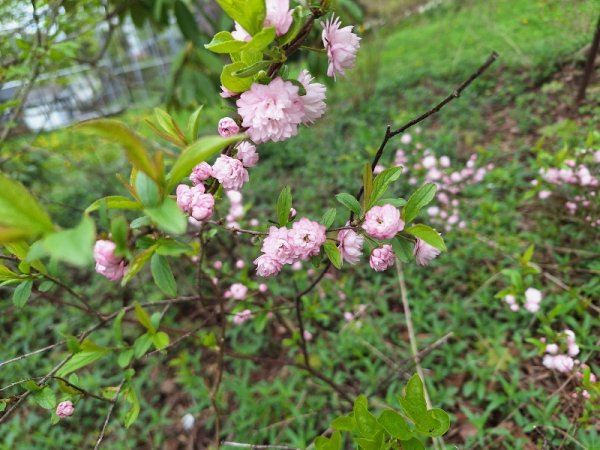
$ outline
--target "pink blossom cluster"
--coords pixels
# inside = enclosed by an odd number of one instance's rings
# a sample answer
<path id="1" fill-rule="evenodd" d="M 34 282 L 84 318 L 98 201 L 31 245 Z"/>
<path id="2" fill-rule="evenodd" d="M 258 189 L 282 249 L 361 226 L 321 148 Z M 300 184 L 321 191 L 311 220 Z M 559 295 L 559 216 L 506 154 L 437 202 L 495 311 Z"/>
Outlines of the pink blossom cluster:
<path id="1" fill-rule="evenodd" d="M 560 190 L 560 194 L 555 198 L 566 199 L 563 206 L 569 215 L 576 215 L 579 211 L 583 218 L 593 228 L 600 226 L 600 209 L 598 191 L 600 184 L 600 177 L 598 157 L 600 151 L 583 150 L 579 151 L 584 157 L 592 152 L 592 157 L 588 159 L 590 164 L 578 163 L 573 159 L 566 159 L 561 167 L 541 168 L 539 172 L 543 182 L 548 183 L 538 193 L 538 199 L 545 200 L 552 196 L 554 191 Z M 538 186 L 540 181 L 534 178 L 531 185 Z M 576 187 L 576 193 L 572 192 Z M 570 189 L 566 189 L 567 185 Z"/>
<path id="2" fill-rule="evenodd" d="M 579 347 L 576 342 L 576 338 L 574 332 L 568 329 L 562 332 L 558 337 L 558 343 L 551 343 L 546 345 L 545 352 L 546 353 L 543 358 L 543 365 L 548 368 L 564 373 L 571 372 L 576 364 L 574 357 L 578 355 L 580 351 Z"/>
<path id="3" fill-rule="evenodd" d="M 214 212 L 214 207 L 215 203 L 213 195 L 205 192 L 205 188 L 203 184 L 198 184 L 191 187 L 184 184 L 179 184 L 176 189 L 176 201 L 181 210 L 188 214 L 197 223 L 210 219 Z"/>
<path id="4" fill-rule="evenodd" d="M 308 260 L 311 256 L 315 256 L 319 254 L 322 246 L 326 240 L 326 227 L 316 222 L 302 217 L 300 220 L 294 222 L 291 228 L 272 226 L 269 230 L 268 236 L 264 239 L 263 244 L 261 249 L 263 253 L 254 262 L 258 276 L 266 277 L 275 275 L 279 273 L 284 265 L 288 264 L 292 264 L 300 260 Z"/>
<path id="5" fill-rule="evenodd" d="M 241 94 L 237 101 L 238 113 L 242 119 L 242 123 L 251 139 L 256 143 L 272 141 L 276 142 L 285 140 L 296 135 L 300 124 L 309 125 L 324 114 L 326 108 L 325 99 L 325 85 L 313 82 L 313 77 L 305 70 L 299 75 L 298 80 L 306 91 L 305 95 L 300 95 L 298 86 L 277 76 L 268 84 L 253 83 L 249 90 Z"/>
<path id="6" fill-rule="evenodd" d="M 119 281 L 125 274 L 128 267 L 125 259 L 116 255 L 115 256 L 116 245 L 113 241 L 107 240 L 97 240 L 95 244 L 93 253 L 96 265 L 95 266 L 95 271 L 112 281 Z"/>
<path id="7" fill-rule="evenodd" d="M 233 283 L 229 289 L 225 291 L 224 296 L 226 298 L 230 298 L 236 300 L 243 300 L 247 297 L 248 290 L 247 286 L 241 283 Z"/>
<path id="8" fill-rule="evenodd" d="M 253 314 L 251 310 L 247 309 L 244 310 L 235 314 L 233 318 L 233 323 L 236 325 L 241 325 L 249 320 L 253 318 Z"/>
<path id="9" fill-rule="evenodd" d="M 243 204 L 243 197 L 240 191 L 234 190 L 228 190 L 226 194 L 230 203 L 230 207 L 227 214 L 226 219 L 227 226 L 231 228 L 240 228 L 238 221 L 245 216 L 245 210 Z"/>
<path id="10" fill-rule="evenodd" d="M 528 311 L 532 313 L 536 313 L 540 309 L 540 305 L 543 298 L 543 295 L 541 291 L 535 288 L 530 287 L 524 291 L 524 302 L 523 307 Z M 518 311 L 520 308 L 519 304 L 515 295 L 509 294 L 503 298 L 505 303 L 509 306 L 512 311 Z"/>
<path id="11" fill-rule="evenodd" d="M 429 149 L 427 149 L 410 134 L 406 133 L 401 136 L 401 141 L 405 147 L 396 150 L 394 165 L 403 167 L 403 174 L 408 176 L 408 183 L 414 186 L 424 182 L 431 182 L 436 184 L 438 205 L 430 206 L 426 210 L 430 220 L 433 224 L 448 232 L 456 228 L 462 229 L 466 227 L 466 222 L 461 217 L 459 208 L 461 195 L 467 186 L 483 182 L 488 172 L 494 169 L 494 164 L 488 164 L 483 167 L 477 167 L 477 155 L 471 155 L 464 166 L 455 167 L 451 158 L 447 155 L 437 156 Z M 416 129 L 416 134 L 420 135 L 420 129 Z"/>

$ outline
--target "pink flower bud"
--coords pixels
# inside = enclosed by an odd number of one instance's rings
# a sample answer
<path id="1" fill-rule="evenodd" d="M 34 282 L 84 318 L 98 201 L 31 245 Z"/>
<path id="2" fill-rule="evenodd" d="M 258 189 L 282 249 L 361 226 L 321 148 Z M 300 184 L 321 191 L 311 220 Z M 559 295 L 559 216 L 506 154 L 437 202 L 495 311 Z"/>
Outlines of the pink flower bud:
<path id="1" fill-rule="evenodd" d="M 268 291 L 268 286 L 264 283 L 260 283 L 258 287 L 259 292 L 264 293 Z"/>
<path id="2" fill-rule="evenodd" d="M 206 162 L 202 162 L 194 167 L 193 171 L 190 175 L 190 179 L 194 185 L 199 185 L 203 182 L 209 178 L 213 176 L 213 170 L 211 166 Z"/>
<path id="3" fill-rule="evenodd" d="M 224 189 L 229 190 L 229 189 L 240 190 L 245 182 L 249 180 L 248 172 L 243 166 L 242 162 L 234 158 L 232 158 L 226 155 L 221 155 L 216 161 L 213 166 L 213 175 L 222 185 Z"/>
<path id="4" fill-rule="evenodd" d="M 74 411 L 74 407 L 72 402 L 70 401 L 64 401 L 60 403 L 59 403 L 56 409 L 56 414 L 60 419 L 65 418 L 73 415 Z"/>
<path id="5" fill-rule="evenodd" d="M 337 238 L 339 242 L 338 247 L 340 254 L 344 261 L 345 261 L 352 265 L 356 264 L 359 260 L 362 254 L 362 249 L 364 242 L 364 237 L 349 229 L 344 229 L 339 232 Z"/>
<path id="6" fill-rule="evenodd" d="M 112 281 L 118 281 L 123 277 L 127 269 L 126 261 L 121 257 L 115 255 L 116 245 L 115 243 L 109 240 L 99 240 L 95 242 L 94 251 L 94 257 L 96 262 L 95 271 L 101 275 Z"/>
<path id="7" fill-rule="evenodd" d="M 313 337 L 312 333 L 307 330 L 304 330 L 303 336 L 305 341 L 312 341 Z"/>
<path id="8" fill-rule="evenodd" d="M 292 220 L 297 216 L 297 212 L 295 208 L 291 207 L 289 212 L 288 219 L 289 220 L 291 221 Z"/>
<path id="9" fill-rule="evenodd" d="M 242 300 L 246 297 L 248 290 L 248 288 L 244 285 L 240 283 L 235 283 L 230 287 L 229 291 L 231 294 L 231 298 L 238 300 Z"/>
<path id="10" fill-rule="evenodd" d="M 391 245 L 386 244 L 381 247 L 373 250 L 370 259 L 370 265 L 375 271 L 380 272 L 386 270 L 394 264 L 395 259 L 395 255 L 391 246 Z"/>
<path id="11" fill-rule="evenodd" d="M 283 264 L 276 259 L 266 254 L 264 254 L 253 261 L 256 266 L 256 272 L 258 276 L 265 277 L 269 277 L 278 274 L 281 270 Z"/>
<path id="12" fill-rule="evenodd" d="M 219 122 L 218 126 L 218 130 L 219 134 L 223 137 L 231 137 L 239 132 L 239 127 L 233 119 L 228 117 L 223 117 Z"/>
<path id="13" fill-rule="evenodd" d="M 213 267 L 217 270 L 221 270 L 223 266 L 223 265 L 222 261 L 218 260 L 213 263 Z"/>

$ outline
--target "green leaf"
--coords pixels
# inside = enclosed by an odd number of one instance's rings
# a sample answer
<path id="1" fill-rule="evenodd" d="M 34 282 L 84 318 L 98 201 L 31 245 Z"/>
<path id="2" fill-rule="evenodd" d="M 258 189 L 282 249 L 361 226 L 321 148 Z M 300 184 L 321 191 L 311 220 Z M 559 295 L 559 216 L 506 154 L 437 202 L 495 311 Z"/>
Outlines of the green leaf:
<path id="1" fill-rule="evenodd" d="M 292 207 L 292 197 L 291 190 L 289 186 L 285 186 L 281 191 L 277 201 L 277 211 L 278 223 L 280 227 L 284 226 L 288 223 L 289 219 L 290 211 Z"/>
<path id="2" fill-rule="evenodd" d="M 119 344 L 123 343 L 121 326 L 122 328 L 122 321 L 125 315 L 126 312 L 123 308 L 118 314 L 115 319 L 112 326 L 113 332 L 113 334 L 115 338 L 116 343 Z"/>
<path id="3" fill-rule="evenodd" d="M 57 377 L 64 377 L 69 374 L 82 368 L 100 359 L 109 354 L 109 351 L 105 350 L 94 350 L 92 351 L 84 351 L 77 353 L 62 366 L 57 373 Z"/>
<path id="4" fill-rule="evenodd" d="M 36 403 L 43 408 L 49 410 L 55 408 L 57 403 L 55 394 L 49 387 L 45 387 L 33 393 L 33 397 Z"/>
<path id="5" fill-rule="evenodd" d="M 41 206 L 31 195 L 22 184 L 9 178 L 0 171 L 0 243 L 20 240 L 24 238 L 37 236 L 52 232 L 54 228 L 50 218 Z"/>
<path id="6" fill-rule="evenodd" d="M 186 135 L 188 142 L 192 143 L 195 142 L 198 137 L 198 132 L 200 124 L 201 114 L 204 105 L 199 106 L 189 117 L 186 129 Z"/>
<path id="7" fill-rule="evenodd" d="M 332 263 L 337 269 L 341 269 L 342 265 L 342 258 L 339 250 L 335 244 L 331 241 L 327 241 L 324 245 L 324 249 L 327 256 Z"/>
<path id="8" fill-rule="evenodd" d="M 141 358 L 148 350 L 152 344 L 152 334 L 146 333 L 137 338 L 134 343 L 133 348 L 133 354 L 136 359 Z"/>
<path id="9" fill-rule="evenodd" d="M 394 167 L 386 169 L 376 176 L 373 182 L 373 189 L 367 208 L 367 210 L 377 202 L 387 191 L 391 183 L 399 179 L 402 172 L 402 167 Z"/>
<path id="10" fill-rule="evenodd" d="M 435 230 L 427 225 L 421 224 L 417 224 L 403 230 L 406 233 L 412 235 L 424 241 L 435 248 L 442 251 L 446 251 L 447 249 L 443 239 L 439 233 Z"/>
<path id="11" fill-rule="evenodd" d="M 37 392 L 42 389 L 35 381 L 30 379 L 22 383 L 23 387 L 28 391 L 33 392 Z"/>
<path id="12" fill-rule="evenodd" d="M 145 207 L 151 207 L 159 205 L 161 203 L 161 199 L 160 190 L 157 184 L 153 180 L 143 173 L 139 172 L 135 176 L 135 189 L 138 196 L 140 200 Z"/>
<path id="13" fill-rule="evenodd" d="M 133 131 L 121 122 L 113 119 L 97 119 L 77 125 L 77 128 L 82 128 L 93 132 L 108 140 L 121 144 L 125 150 L 128 159 L 134 167 L 143 172 L 155 181 L 159 181 L 159 171 L 154 165 L 150 156 L 146 150 L 141 138 Z"/>
<path id="14" fill-rule="evenodd" d="M 364 438 L 354 437 L 354 442 L 358 444 L 362 450 L 381 450 L 383 447 L 383 432 L 378 432 L 374 437 L 370 438 Z"/>
<path id="15" fill-rule="evenodd" d="M 151 334 L 155 334 L 156 330 L 150 319 L 148 315 L 138 302 L 135 302 L 134 307 L 136 317 L 139 323 L 147 329 Z"/>
<path id="16" fill-rule="evenodd" d="M 408 425 L 402 416 L 393 410 L 384 410 L 378 419 L 379 424 L 393 437 L 402 440 L 408 440 L 413 437 L 412 433 Z"/>
<path id="17" fill-rule="evenodd" d="M 151 259 L 151 270 L 154 281 L 159 288 L 168 296 L 173 297 L 177 296 L 177 287 L 176 282 L 168 262 L 165 257 L 155 253 Z"/>
<path id="18" fill-rule="evenodd" d="M 414 243 L 400 236 L 398 236 L 390 242 L 392 246 L 395 254 L 403 263 L 407 263 L 411 261 L 414 257 Z"/>
<path id="19" fill-rule="evenodd" d="M 407 202 L 404 198 L 383 198 L 378 200 L 375 204 L 379 206 L 382 206 L 386 204 L 389 204 L 395 207 L 399 208 L 405 206 Z"/>
<path id="20" fill-rule="evenodd" d="M 331 423 L 331 427 L 337 430 L 341 431 L 356 432 L 358 431 L 358 427 L 354 418 L 353 412 L 345 416 L 341 416 L 335 419 Z"/>
<path id="21" fill-rule="evenodd" d="M 124 368 L 128 367 L 134 355 L 134 350 L 132 349 L 126 349 L 118 354 L 117 361 L 118 366 L 122 368 Z"/>
<path id="22" fill-rule="evenodd" d="M 6 410 L 7 402 L 4 400 L 0 400 L 0 412 L 4 412 Z"/>
<path id="23" fill-rule="evenodd" d="M 167 177 L 167 184 L 166 191 L 171 192 L 181 181 L 184 177 L 188 176 L 196 165 L 208 159 L 228 145 L 238 142 L 246 136 L 243 135 L 238 135 L 227 138 L 219 136 L 207 136 L 201 138 L 182 151 L 169 173 Z"/>
<path id="24" fill-rule="evenodd" d="M 444 434 L 449 430 L 450 426 L 450 418 L 448 414 L 443 410 L 439 408 L 433 408 L 427 413 L 440 423 L 439 427 L 432 432 L 431 436 L 436 437 L 442 436 Z"/>
<path id="25" fill-rule="evenodd" d="M 419 213 L 422 208 L 432 201 L 435 195 L 437 188 L 434 183 L 427 183 L 415 191 L 409 198 L 402 212 L 402 217 L 406 224 L 410 223 Z"/>
<path id="26" fill-rule="evenodd" d="M 102 198 L 95 201 L 85 210 L 85 214 L 88 214 L 99 209 L 104 205 L 109 209 L 114 209 L 137 210 L 144 208 L 141 203 L 123 196 L 108 196 L 103 198 Z"/>
<path id="27" fill-rule="evenodd" d="M 348 193 L 341 193 L 336 195 L 337 201 L 358 216 L 360 216 L 361 211 L 361 207 L 359 201 L 352 195 Z"/>
<path id="28" fill-rule="evenodd" d="M 19 279 L 19 275 L 18 275 L 3 264 L 0 264 L 0 281 L 14 280 L 18 280 Z"/>
<path id="29" fill-rule="evenodd" d="M 12 300 L 14 305 L 19 308 L 23 307 L 29 299 L 31 295 L 33 284 L 33 280 L 28 280 L 20 283 L 16 288 L 13 293 Z"/>
<path id="30" fill-rule="evenodd" d="M 187 254 L 193 251 L 193 248 L 189 244 L 175 240 L 166 238 L 162 238 L 157 241 L 158 246 L 156 251 L 159 255 L 168 256 L 178 256 L 183 254 Z"/>
<path id="31" fill-rule="evenodd" d="M 342 447 L 342 442 L 341 435 L 339 431 L 335 431 L 329 439 L 323 436 L 319 436 L 315 441 L 314 445 L 316 450 L 340 450 Z"/>
<path id="32" fill-rule="evenodd" d="M 527 266 L 531 260 L 533 256 L 535 248 L 535 244 L 531 244 L 526 250 L 520 259 L 522 265 Z"/>
<path id="33" fill-rule="evenodd" d="M 125 255 L 127 251 L 127 247 L 128 243 L 127 241 L 128 235 L 128 224 L 126 220 L 123 216 L 116 216 L 111 222 L 111 237 L 112 241 L 116 243 L 116 255 Z"/>
<path id="34" fill-rule="evenodd" d="M 96 237 L 95 225 L 92 219 L 88 216 L 84 216 L 78 227 L 64 230 L 50 234 L 41 240 L 32 245 L 26 259 L 30 262 L 34 261 L 44 256 L 48 256 L 57 261 L 62 261 L 76 266 L 83 267 L 93 262 L 93 249 Z"/>
<path id="35" fill-rule="evenodd" d="M 161 350 L 167 347 L 169 347 L 168 346 L 170 342 L 169 337 L 165 332 L 161 331 L 158 332 L 152 336 L 152 342 L 155 347 L 157 350 Z"/>
<path id="36" fill-rule="evenodd" d="M 174 200 L 170 198 L 166 198 L 161 206 L 146 208 L 144 211 L 159 228 L 168 233 L 177 234 L 182 234 L 186 232 L 188 220 L 186 216 Z"/>
<path id="37" fill-rule="evenodd" d="M 355 402 L 353 411 L 358 430 L 363 436 L 372 437 L 376 435 L 382 428 L 375 417 L 368 410 L 368 405 L 365 397 L 361 395 Z"/>
<path id="38" fill-rule="evenodd" d="M 398 396 L 398 399 L 403 409 L 407 415 L 415 424 L 418 431 L 428 436 L 434 436 L 439 429 L 443 426 L 427 409 L 423 384 L 419 376 L 416 374 L 411 377 L 404 390 L 404 395 Z"/>
<path id="39" fill-rule="evenodd" d="M 175 0 L 174 11 L 178 26 L 184 37 L 189 41 L 193 42 L 196 46 L 200 46 L 200 39 L 201 33 L 194 17 L 184 2 L 180 0 Z"/>
<path id="40" fill-rule="evenodd" d="M 224 54 L 231 53 L 237 53 L 241 51 L 247 44 L 247 42 L 235 40 L 231 33 L 227 31 L 221 31 L 214 35 L 210 43 L 204 45 L 205 48 L 215 53 L 220 53 Z"/>
<path id="41" fill-rule="evenodd" d="M 333 224 L 335 220 L 337 212 L 336 208 L 328 208 L 330 209 L 326 210 L 319 222 L 327 228 L 330 228 Z"/>
<path id="42" fill-rule="evenodd" d="M 217 0 L 217 2 L 221 7 L 232 19 L 240 24 L 249 34 L 254 35 L 262 29 L 266 14 L 266 7 L 265 0 Z"/>
<path id="43" fill-rule="evenodd" d="M 164 132 L 162 134 L 164 138 L 165 134 L 166 134 L 170 141 L 182 147 L 186 145 L 186 141 L 185 137 L 179 128 L 177 124 L 173 118 L 165 111 L 159 108 L 154 108 L 154 113 L 155 119 L 159 126 Z"/>
<path id="44" fill-rule="evenodd" d="M 156 244 L 144 250 L 137 255 L 136 256 L 130 265 L 122 281 L 121 280 L 121 285 L 124 286 L 140 271 L 152 256 L 156 250 Z"/>
<path id="45" fill-rule="evenodd" d="M 233 72 L 232 76 L 240 78 L 245 78 L 253 76 L 262 70 L 270 66 L 271 61 L 259 61 L 255 63 L 240 70 Z"/>
<path id="46" fill-rule="evenodd" d="M 235 62 L 228 65 L 224 66 L 220 77 L 221 84 L 230 91 L 236 93 L 241 93 L 247 91 L 251 86 L 253 82 L 252 78 L 242 78 L 232 75 L 236 72 L 244 70 L 248 67 L 246 63 L 242 62 Z"/>
<path id="47" fill-rule="evenodd" d="M 274 40 L 276 36 L 276 32 L 274 27 L 269 27 L 263 29 L 254 35 L 252 39 L 246 45 L 243 49 L 245 51 L 251 51 L 260 52 L 264 49 L 268 47 Z"/>
<path id="48" fill-rule="evenodd" d="M 124 423 L 125 427 L 128 428 L 133 424 L 139 415 L 140 409 L 140 404 L 139 399 L 132 385 L 130 384 L 124 393 L 125 400 L 131 405 L 131 409 L 125 414 Z"/>
<path id="49" fill-rule="evenodd" d="M 373 187 L 373 175 L 371 167 L 369 163 L 366 163 L 363 169 L 363 189 L 364 193 L 363 198 L 363 203 L 365 211 L 368 210 L 368 206 L 370 203 Z"/>
<path id="50" fill-rule="evenodd" d="M 402 448 L 402 450 L 424 450 L 426 449 L 422 442 L 416 438 L 409 439 L 411 440 L 401 442 Z"/>

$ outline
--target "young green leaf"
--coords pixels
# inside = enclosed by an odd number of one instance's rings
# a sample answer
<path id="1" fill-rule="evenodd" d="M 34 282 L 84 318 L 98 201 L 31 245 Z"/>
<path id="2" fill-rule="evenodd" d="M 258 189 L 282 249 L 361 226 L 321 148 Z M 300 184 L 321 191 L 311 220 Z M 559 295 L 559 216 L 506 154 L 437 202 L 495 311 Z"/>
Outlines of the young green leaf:
<path id="1" fill-rule="evenodd" d="M 411 261 L 414 257 L 414 243 L 400 236 L 398 236 L 390 242 L 392 246 L 395 254 L 403 263 L 407 263 Z"/>
<path id="2" fill-rule="evenodd" d="M 416 218 L 422 208 L 432 201 L 435 195 L 437 188 L 434 183 L 427 183 L 415 191 L 409 198 L 402 212 L 402 216 L 405 223 L 407 224 Z"/>
<path id="3" fill-rule="evenodd" d="M 199 127 L 200 125 L 201 113 L 203 109 L 203 105 L 199 106 L 189 117 L 186 129 L 186 136 L 188 143 L 193 143 L 197 140 Z"/>
<path id="4" fill-rule="evenodd" d="M 335 220 L 337 212 L 336 208 L 330 208 L 325 211 L 325 212 L 319 222 L 327 228 L 330 228 L 333 224 Z"/>
<path id="5" fill-rule="evenodd" d="M 287 224 L 289 220 L 289 216 L 292 205 L 292 197 L 291 190 L 289 186 L 285 186 L 281 191 L 277 201 L 277 212 L 278 222 L 279 226 L 283 227 Z"/>
<path id="6" fill-rule="evenodd" d="M 342 258 L 339 250 L 334 242 L 328 241 L 324 245 L 324 249 L 327 256 L 331 262 L 337 269 L 341 269 L 342 265 Z"/>
<path id="7" fill-rule="evenodd" d="M 86 366 L 100 359 L 109 354 L 109 352 L 105 350 L 94 350 L 92 351 L 84 351 L 77 353 L 62 366 L 57 373 L 57 376 L 64 377 L 69 374 Z"/>
<path id="8" fill-rule="evenodd" d="M 159 228 L 168 233 L 177 234 L 183 234 L 187 229 L 187 217 L 181 210 L 173 199 L 167 197 L 160 206 L 146 208 L 144 211 Z"/>
<path id="9" fill-rule="evenodd" d="M 36 403 L 43 408 L 49 410 L 55 408 L 57 403 L 55 393 L 47 386 L 33 393 L 33 397 Z"/>
<path id="10" fill-rule="evenodd" d="M 393 437 L 404 441 L 411 439 L 413 435 L 408 425 L 402 416 L 393 410 L 384 410 L 378 419 L 379 424 Z"/>
<path id="11" fill-rule="evenodd" d="M 152 334 L 156 334 L 156 330 L 149 317 L 145 310 L 142 308 L 138 302 L 135 302 L 134 307 L 136 317 L 139 323 Z"/>
<path id="12" fill-rule="evenodd" d="M 133 424 L 139 415 L 140 409 L 141 409 L 139 399 L 136 392 L 130 382 L 124 393 L 125 400 L 131 405 L 131 409 L 125 414 L 124 419 L 124 427 L 128 428 Z"/>
<path id="13" fill-rule="evenodd" d="M 158 246 L 154 245 L 137 254 L 130 265 L 122 281 L 121 280 L 121 285 L 124 286 L 141 270 L 155 252 L 157 247 Z"/>
<path id="14" fill-rule="evenodd" d="M 159 288 L 169 297 L 175 297 L 177 294 L 177 287 L 176 282 L 168 262 L 165 257 L 155 253 L 151 259 L 151 270 L 154 281 Z"/>
<path id="15" fill-rule="evenodd" d="M 153 344 L 157 350 L 162 350 L 167 347 L 168 347 L 169 343 L 170 342 L 169 337 L 165 332 L 161 331 L 158 332 L 152 336 L 152 340 Z"/>
<path id="16" fill-rule="evenodd" d="M 220 77 L 221 84 L 230 91 L 236 93 L 240 93 L 244 92 L 250 88 L 253 82 L 253 78 L 245 78 L 235 77 L 234 73 L 245 69 L 249 66 L 243 62 L 235 62 L 228 65 L 224 66 Z"/>
<path id="17" fill-rule="evenodd" d="M 368 405 L 364 396 L 360 396 L 355 403 L 353 411 L 355 420 L 360 434 L 366 437 L 374 437 L 382 428 L 373 414 L 368 411 Z"/>
<path id="18" fill-rule="evenodd" d="M 361 211 L 361 207 L 359 201 L 352 195 L 348 193 L 341 193 L 336 195 L 336 198 L 338 202 L 347 208 L 356 215 L 360 216 Z"/>
<path id="19" fill-rule="evenodd" d="M 341 435 L 339 431 L 335 431 L 329 439 L 323 436 L 319 436 L 315 441 L 314 445 L 316 450 L 341 450 L 342 446 L 342 442 Z"/>
<path id="20" fill-rule="evenodd" d="M 210 43 L 204 45 L 205 48 L 215 53 L 225 54 L 230 53 L 237 53 L 241 51 L 246 47 L 247 43 L 243 41 L 236 40 L 229 31 L 221 31 L 214 35 Z"/>
<path id="21" fill-rule="evenodd" d="M 46 212 L 27 190 L 22 184 L 9 178 L 0 172 L 0 243 L 22 240 L 24 238 L 42 235 L 53 231 L 54 227 L 50 218 Z"/>
<path id="22" fill-rule="evenodd" d="M 117 209 L 134 210 L 138 210 L 143 209 L 143 205 L 139 202 L 128 198 L 123 196 L 109 196 L 102 198 L 95 201 L 85 210 L 85 215 L 100 209 L 103 204 L 109 209 Z"/>
<path id="23" fill-rule="evenodd" d="M 417 224 L 412 226 L 405 229 L 404 232 L 408 234 L 412 235 L 424 241 L 435 248 L 442 251 L 446 251 L 447 249 L 443 239 L 439 233 L 435 230 L 427 225 L 421 224 Z"/>
<path id="24" fill-rule="evenodd" d="M 217 0 L 217 2 L 225 12 L 228 15 L 235 21 L 239 23 L 243 29 L 247 31 L 249 34 L 254 35 L 262 29 L 266 14 L 266 5 L 265 0 Z"/>
<path id="25" fill-rule="evenodd" d="M 376 176 L 373 182 L 373 189 L 368 205 L 367 209 L 374 205 L 387 191 L 391 183 L 399 179 L 402 171 L 402 167 L 394 167 L 386 169 Z"/>
<path id="26" fill-rule="evenodd" d="M 14 305 L 19 308 L 23 307 L 29 299 L 31 295 L 33 284 L 33 280 L 27 280 L 22 282 L 18 285 L 13 293 L 12 300 Z"/>
<path id="27" fill-rule="evenodd" d="M 276 36 L 276 32 L 274 27 L 267 27 L 269 28 L 264 28 L 253 36 L 253 37 L 246 45 L 243 50 L 259 52 L 268 47 L 274 40 Z"/>

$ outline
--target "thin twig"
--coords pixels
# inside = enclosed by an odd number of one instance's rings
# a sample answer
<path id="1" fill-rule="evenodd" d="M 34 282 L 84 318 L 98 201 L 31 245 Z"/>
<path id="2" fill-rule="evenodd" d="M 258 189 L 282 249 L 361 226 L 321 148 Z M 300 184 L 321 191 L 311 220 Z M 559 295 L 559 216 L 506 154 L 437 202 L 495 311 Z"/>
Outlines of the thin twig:
<path id="1" fill-rule="evenodd" d="M 124 378 L 119 385 L 117 391 L 115 395 L 111 401 L 111 404 L 109 408 L 98 439 L 95 445 L 94 450 L 98 449 L 103 439 L 109 422 L 115 407 L 117 403 L 118 398 L 125 382 Z"/>

